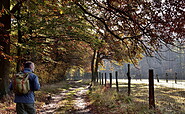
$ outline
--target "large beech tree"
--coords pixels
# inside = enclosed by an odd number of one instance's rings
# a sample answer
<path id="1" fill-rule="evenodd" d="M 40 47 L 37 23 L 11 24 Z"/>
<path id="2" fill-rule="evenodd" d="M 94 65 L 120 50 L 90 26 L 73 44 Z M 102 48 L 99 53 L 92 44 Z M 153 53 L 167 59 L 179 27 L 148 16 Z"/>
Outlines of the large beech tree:
<path id="1" fill-rule="evenodd" d="M 1 84 L 0 93 L 0 97 L 8 93 L 9 78 L 10 68 L 10 62 L 12 59 L 12 57 L 10 55 L 10 40 L 11 22 L 11 14 L 14 14 L 17 10 L 19 6 L 24 0 L 20 0 L 10 11 L 10 7 L 11 5 L 10 0 L 0 0 L 0 86 Z"/>
<path id="2" fill-rule="evenodd" d="M 10 67 L 10 61 L 16 62 L 22 59 L 27 60 L 37 61 L 38 65 L 46 65 L 45 70 L 52 74 L 49 70 L 53 69 L 53 71 L 57 71 L 54 69 L 65 69 L 60 71 L 53 73 L 58 75 L 63 76 L 67 67 L 74 65 L 78 66 L 87 65 L 87 61 L 90 55 L 89 50 L 91 50 L 86 42 L 91 42 L 87 39 L 92 37 L 88 31 L 87 28 L 91 27 L 83 21 L 83 18 L 80 18 L 80 12 L 74 8 L 76 7 L 79 9 L 76 5 L 72 5 L 67 2 L 64 3 L 55 1 L 44 1 L 26 0 L 12 1 L 12 8 L 10 11 L 10 1 L 6 1 L 2 0 L 0 6 L 1 11 L 0 14 L 0 25 L 1 29 L 0 33 L 1 37 L 0 41 L 0 55 L 1 59 L 0 66 L 0 83 L 2 86 L 0 89 L 0 97 L 8 92 L 8 88 L 9 82 L 8 82 Z M 12 45 L 11 54 L 10 53 L 10 40 Z M 10 39 L 10 30 L 12 31 L 11 40 Z M 20 70 L 18 65 L 16 70 Z M 10 22 L 12 17 L 12 23 Z M 12 30 L 10 28 L 12 24 Z M 18 49 L 18 51 L 15 50 Z"/>
<path id="3" fill-rule="evenodd" d="M 10 0 L 1 0 L 0 3 L 0 86 L 1 84 L 0 93 L 0 97 L 7 93 L 8 91 L 8 80 L 10 68 L 9 67 L 10 63 L 9 61 L 10 57 L 9 59 L 10 51 L 10 36 L 11 20 L 11 16 L 9 12 L 10 6 Z"/>

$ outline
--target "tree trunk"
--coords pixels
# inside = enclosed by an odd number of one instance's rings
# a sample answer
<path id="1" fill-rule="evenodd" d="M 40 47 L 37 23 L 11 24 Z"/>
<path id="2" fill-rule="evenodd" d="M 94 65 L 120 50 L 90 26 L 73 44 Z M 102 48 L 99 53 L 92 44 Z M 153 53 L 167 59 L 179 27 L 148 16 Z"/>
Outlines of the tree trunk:
<path id="1" fill-rule="evenodd" d="M 99 82 L 101 86 L 101 72 L 99 72 Z"/>
<path id="2" fill-rule="evenodd" d="M 97 51 L 96 56 L 96 58 L 94 59 L 96 59 L 94 71 L 94 75 L 95 81 L 97 79 L 98 81 L 98 65 L 100 61 L 98 60 L 100 60 L 100 56 L 99 51 Z"/>
<path id="3" fill-rule="evenodd" d="M 93 57 L 91 63 L 91 69 L 92 75 L 91 82 L 94 83 L 95 79 L 94 70 L 94 66 L 96 54 L 96 50 L 94 50 Z"/>
<path id="4" fill-rule="evenodd" d="M 0 10 L 1 12 L 3 7 L 4 8 L 7 10 L 3 10 L 6 12 L 2 12 L 3 14 L 1 18 L 0 16 L 0 25 L 1 23 L 0 32 L 0 37 L 1 35 L 0 42 L 0 86 L 1 84 L 0 91 L 0 97 L 1 97 L 6 94 L 7 94 L 8 90 L 9 81 L 7 80 L 9 79 L 10 67 L 9 57 L 10 53 L 10 37 L 9 33 L 10 35 L 11 21 L 11 17 L 9 13 L 7 12 L 6 11 L 9 11 L 10 7 L 10 0 L 1 0 L 0 3 Z"/>
<path id="5" fill-rule="evenodd" d="M 18 27 L 18 43 L 22 43 L 21 44 L 23 43 L 22 38 L 21 28 L 20 19 L 20 8 L 19 6 L 18 13 L 17 23 Z M 17 47 L 17 55 L 19 58 L 17 61 L 16 72 L 20 72 L 18 71 L 22 70 L 21 67 L 21 47 Z"/>

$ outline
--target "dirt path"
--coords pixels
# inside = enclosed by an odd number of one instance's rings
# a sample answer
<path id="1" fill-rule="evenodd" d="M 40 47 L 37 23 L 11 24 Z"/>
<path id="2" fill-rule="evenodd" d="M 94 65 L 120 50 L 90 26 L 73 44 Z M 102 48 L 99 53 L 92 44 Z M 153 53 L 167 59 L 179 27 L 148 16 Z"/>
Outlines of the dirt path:
<path id="1" fill-rule="evenodd" d="M 68 82 L 67 82 L 62 86 L 60 85 L 56 84 L 48 85 L 46 86 L 45 90 L 38 91 L 38 93 L 36 93 L 36 98 L 37 100 L 35 104 L 36 104 L 37 114 L 91 114 L 90 103 L 88 102 L 87 95 L 88 91 L 89 91 L 87 83 L 86 85 L 80 82 L 76 81 L 70 81 Z M 13 95 L 11 96 L 1 100 L 0 103 L 0 114 L 16 114 L 15 107 L 15 103 L 13 103 L 13 99 L 14 97 Z M 48 90 L 55 91 L 48 95 Z M 68 86 L 66 88 L 64 87 L 63 86 Z"/>
<path id="2" fill-rule="evenodd" d="M 41 110 L 39 110 L 39 114 L 61 114 L 65 113 L 76 114 L 92 114 L 89 107 L 89 103 L 86 98 L 87 92 L 89 91 L 88 89 L 88 85 L 84 85 L 78 82 L 73 81 L 69 82 L 69 83 L 71 87 L 67 90 L 59 92 L 61 93 L 50 95 L 52 96 L 48 96 L 48 102 L 46 104 L 42 106 Z"/>

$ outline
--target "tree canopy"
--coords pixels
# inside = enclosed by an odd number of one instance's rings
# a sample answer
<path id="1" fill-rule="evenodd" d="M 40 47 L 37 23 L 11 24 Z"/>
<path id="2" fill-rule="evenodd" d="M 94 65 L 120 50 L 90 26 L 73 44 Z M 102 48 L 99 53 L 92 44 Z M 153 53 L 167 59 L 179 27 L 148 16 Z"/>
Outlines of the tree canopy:
<path id="1" fill-rule="evenodd" d="M 50 74 L 57 76 L 54 78 L 63 77 L 69 68 L 76 66 L 86 69 L 93 68 L 92 64 L 96 62 L 96 68 L 102 59 L 106 59 L 115 60 L 119 62 L 126 62 L 137 63 L 144 55 L 151 56 L 159 51 L 164 46 L 169 47 L 169 45 L 178 47 L 179 48 L 184 48 L 185 19 L 184 18 L 184 1 L 168 0 L 59 0 L 1 0 L 0 9 L 0 27 L 1 31 L 0 34 L 1 38 L 0 47 L 0 60 L 3 61 L 0 65 L 0 71 L 2 71 L 0 78 L 5 79 L 9 73 L 8 70 L 4 71 L 2 66 L 7 66 L 7 69 L 12 71 L 10 72 L 15 72 L 15 66 L 19 70 L 21 63 L 26 60 L 31 60 L 39 64 L 38 72 L 43 72 L 42 76 Z M 10 61 L 12 67 L 8 66 Z M 41 71 L 45 67 L 45 72 Z"/>
<path id="2" fill-rule="evenodd" d="M 107 42 L 111 37 L 111 42 L 114 38 L 118 43 L 118 41 L 133 54 L 136 49 L 140 48 L 144 51 L 146 55 L 150 55 L 160 49 L 162 44 L 167 46 L 168 44 L 179 47 L 184 44 L 184 5 L 184 1 L 166 0 L 161 1 L 159 0 L 150 1 L 148 0 L 108 0 L 94 0 L 90 1 L 86 1 L 76 2 L 77 5 L 83 10 L 86 15 L 88 19 L 97 29 L 100 33 L 104 34 L 105 38 L 104 38 Z M 127 55 L 131 55 L 128 52 Z"/>

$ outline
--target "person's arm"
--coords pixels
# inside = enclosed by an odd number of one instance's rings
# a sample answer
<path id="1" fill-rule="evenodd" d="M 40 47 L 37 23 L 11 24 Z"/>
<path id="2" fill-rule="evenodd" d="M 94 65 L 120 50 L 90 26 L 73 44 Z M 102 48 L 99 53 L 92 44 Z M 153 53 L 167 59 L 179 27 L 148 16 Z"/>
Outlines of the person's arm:
<path id="1" fill-rule="evenodd" d="M 34 83 L 33 87 L 33 91 L 36 91 L 40 89 L 40 84 L 38 78 L 39 77 L 35 75 L 35 77 L 33 81 L 34 82 L 33 85 Z"/>

